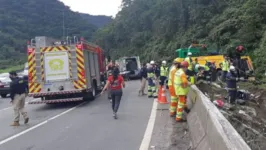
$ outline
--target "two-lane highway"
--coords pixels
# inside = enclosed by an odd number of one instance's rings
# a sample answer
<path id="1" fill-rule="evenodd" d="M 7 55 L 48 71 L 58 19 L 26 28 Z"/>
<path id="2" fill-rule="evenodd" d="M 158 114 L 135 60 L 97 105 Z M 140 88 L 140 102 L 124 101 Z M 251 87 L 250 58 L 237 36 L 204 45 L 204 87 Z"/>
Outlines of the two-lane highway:
<path id="1" fill-rule="evenodd" d="M 29 125 L 24 125 L 22 121 L 20 127 L 11 127 L 8 125 L 12 122 L 13 116 L 13 109 L 1 110 L 5 108 L 3 105 L 10 107 L 9 100 L 1 99 L 0 101 L 6 101 L 0 103 L 0 150 L 44 150 L 48 149 L 57 150 L 138 150 L 142 142 L 150 116 L 153 104 L 153 99 L 149 99 L 145 97 L 137 97 L 140 82 L 136 81 L 129 81 L 126 85 L 118 114 L 118 119 L 114 120 L 112 116 L 111 103 L 106 99 L 106 95 L 100 96 L 94 101 L 86 103 L 72 104 L 48 105 L 27 105 L 26 108 L 30 117 Z"/>

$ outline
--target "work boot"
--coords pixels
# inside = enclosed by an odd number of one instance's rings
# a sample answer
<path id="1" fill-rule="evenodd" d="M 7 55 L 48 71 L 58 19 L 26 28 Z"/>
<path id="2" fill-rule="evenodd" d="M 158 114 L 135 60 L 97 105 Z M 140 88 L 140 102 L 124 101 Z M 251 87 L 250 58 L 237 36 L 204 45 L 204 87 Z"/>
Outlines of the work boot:
<path id="1" fill-rule="evenodd" d="M 114 112 L 113 115 L 114 119 L 117 119 L 117 113 Z"/>
<path id="2" fill-rule="evenodd" d="M 139 90 L 138 95 L 139 96 L 141 96 L 141 90 Z M 143 94 L 142 93 L 142 95 L 143 95 Z"/>
<path id="3" fill-rule="evenodd" d="M 147 94 L 143 92 L 142 95 L 143 96 L 147 95 Z"/>
<path id="4" fill-rule="evenodd" d="M 29 118 L 25 118 L 24 123 L 25 124 L 27 124 L 29 122 Z"/>
<path id="5" fill-rule="evenodd" d="M 10 126 L 20 126 L 19 122 L 18 121 L 14 121 Z"/>

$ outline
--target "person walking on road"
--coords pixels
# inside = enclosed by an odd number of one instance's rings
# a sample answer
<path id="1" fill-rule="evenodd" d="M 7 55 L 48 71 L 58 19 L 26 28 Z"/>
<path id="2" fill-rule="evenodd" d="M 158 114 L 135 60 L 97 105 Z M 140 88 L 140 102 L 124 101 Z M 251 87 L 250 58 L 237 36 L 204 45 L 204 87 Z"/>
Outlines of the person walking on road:
<path id="1" fill-rule="evenodd" d="M 21 113 L 24 118 L 24 124 L 27 124 L 29 120 L 29 117 L 27 116 L 27 112 L 26 112 L 24 107 L 25 105 L 26 93 L 27 85 L 25 81 L 21 78 L 18 77 L 16 72 L 11 72 L 10 71 L 9 76 L 12 81 L 10 84 L 10 92 L 11 102 L 13 106 L 15 115 L 14 122 L 10 125 L 13 126 L 19 126 L 20 114 Z"/>
<path id="2" fill-rule="evenodd" d="M 116 120 L 117 118 L 117 112 L 119 108 L 121 99 L 123 94 L 122 90 L 123 86 L 125 89 L 125 83 L 123 78 L 119 73 L 119 69 L 116 67 L 115 67 L 111 76 L 109 76 L 106 84 L 101 93 L 102 95 L 106 89 L 110 86 L 110 90 L 112 101 L 113 116 Z"/>
<path id="3" fill-rule="evenodd" d="M 140 72 L 141 80 L 141 87 L 139 91 L 139 96 L 147 95 L 144 91 L 146 86 L 147 76 L 147 68 L 146 64 L 143 64 L 143 65 Z M 150 65 L 149 63 L 148 65 Z"/>
<path id="4" fill-rule="evenodd" d="M 189 87 L 190 83 L 188 82 L 186 73 L 185 73 L 189 66 L 189 63 L 185 61 L 181 62 L 181 68 L 177 71 L 176 71 L 174 79 L 174 83 L 175 93 L 178 97 L 178 103 L 176 117 L 176 121 L 179 122 L 184 121 L 184 119 L 182 117 L 184 108 L 185 110 L 186 108 L 186 97 L 188 93 L 189 89 Z"/>

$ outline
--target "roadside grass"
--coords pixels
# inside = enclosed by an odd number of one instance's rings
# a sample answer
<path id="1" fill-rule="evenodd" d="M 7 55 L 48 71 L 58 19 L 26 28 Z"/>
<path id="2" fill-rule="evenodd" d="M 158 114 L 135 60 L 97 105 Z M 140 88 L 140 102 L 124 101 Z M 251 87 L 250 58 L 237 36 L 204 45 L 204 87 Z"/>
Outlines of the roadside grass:
<path id="1" fill-rule="evenodd" d="M 24 64 L 20 65 L 18 65 L 10 67 L 6 69 L 0 69 L 0 73 L 7 73 L 11 71 L 16 71 L 23 70 L 24 66 Z"/>

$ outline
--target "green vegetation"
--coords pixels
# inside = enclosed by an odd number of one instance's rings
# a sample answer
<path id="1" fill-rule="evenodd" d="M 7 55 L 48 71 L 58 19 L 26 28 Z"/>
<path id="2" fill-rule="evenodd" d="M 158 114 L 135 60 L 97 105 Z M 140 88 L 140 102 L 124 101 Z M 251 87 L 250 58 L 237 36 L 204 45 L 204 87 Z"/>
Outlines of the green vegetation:
<path id="1" fill-rule="evenodd" d="M 2 69 L 1 68 L 0 73 L 5 73 L 13 71 L 22 71 L 24 68 L 25 67 L 24 64 L 22 65 L 11 66 L 5 69 Z"/>
<path id="2" fill-rule="evenodd" d="M 26 42 L 32 38 L 36 36 L 47 36 L 52 37 L 58 39 L 62 39 L 63 35 L 63 17 L 65 22 L 65 36 L 69 35 L 74 36 L 83 36 L 87 40 L 89 40 L 94 32 L 98 29 L 94 24 L 101 27 L 101 23 L 107 24 L 106 18 L 101 16 L 100 18 L 87 15 L 93 20 L 93 21 L 98 19 L 98 22 L 88 23 L 89 20 L 82 18 L 86 15 L 83 14 L 83 17 L 79 13 L 73 12 L 67 7 L 63 3 L 56 0 L 0 0 L 0 69 L 2 72 L 8 70 L 11 68 L 16 69 L 17 67 L 12 66 L 18 66 L 25 63 L 27 59 L 26 54 Z M 103 22 L 100 21 L 104 18 Z"/>
<path id="3" fill-rule="evenodd" d="M 142 60 L 147 61 L 153 59 L 159 61 L 163 59 L 173 59 L 175 55 L 174 53 L 177 48 L 183 47 L 188 47 L 193 39 L 197 40 L 201 43 L 207 44 L 208 49 L 219 50 L 223 52 L 234 49 L 238 44 L 242 44 L 246 49 L 246 54 L 250 55 L 254 61 L 256 70 L 260 77 L 265 74 L 266 62 L 266 34 L 265 30 L 266 24 L 266 0 L 133 0 L 123 0 L 123 8 L 111 24 L 97 32 L 94 39 L 101 46 L 110 51 L 113 57 L 117 57 L 125 55 L 140 55 Z"/>

